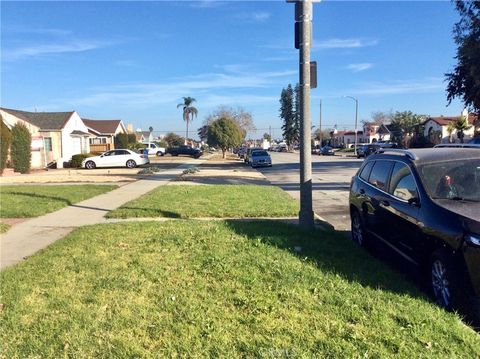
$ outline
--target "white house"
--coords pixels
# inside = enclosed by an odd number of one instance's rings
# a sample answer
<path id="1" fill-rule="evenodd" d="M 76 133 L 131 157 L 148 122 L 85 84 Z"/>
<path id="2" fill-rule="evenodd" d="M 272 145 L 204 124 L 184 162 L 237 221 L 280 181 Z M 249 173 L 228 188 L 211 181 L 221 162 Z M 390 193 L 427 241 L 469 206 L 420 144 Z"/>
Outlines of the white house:
<path id="1" fill-rule="evenodd" d="M 449 117 L 440 116 L 438 117 L 428 117 L 423 123 L 424 132 L 424 136 L 428 138 L 430 142 L 434 144 L 443 143 L 456 142 L 460 142 L 457 135 L 456 129 L 449 133 L 448 128 L 449 124 L 459 119 L 461 116 Z M 466 141 L 473 137 L 475 132 L 475 128 L 474 124 L 477 120 L 476 115 L 471 113 L 469 115 L 465 110 L 462 114 L 462 116 L 466 117 L 471 127 L 470 129 L 463 131 L 464 135 L 464 141 Z"/>
<path id="2" fill-rule="evenodd" d="M 1 119 L 6 125 L 10 129 L 18 122 L 22 123 L 27 126 L 32 136 L 32 157 L 31 168 L 45 168 L 49 163 L 56 162 L 58 168 L 62 168 L 64 162 L 70 161 L 73 155 L 77 154 L 90 152 L 88 129 L 75 111 L 67 112 L 29 112 L 4 108 L 0 108 Z"/>

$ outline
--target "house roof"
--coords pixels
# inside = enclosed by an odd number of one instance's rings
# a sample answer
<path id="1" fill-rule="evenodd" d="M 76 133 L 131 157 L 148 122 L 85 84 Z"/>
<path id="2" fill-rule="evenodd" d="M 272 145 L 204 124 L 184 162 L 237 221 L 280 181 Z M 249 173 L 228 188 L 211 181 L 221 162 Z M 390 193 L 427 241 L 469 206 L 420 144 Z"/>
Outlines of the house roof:
<path id="1" fill-rule="evenodd" d="M 75 111 L 67 112 L 30 112 L 11 109 L 1 108 L 4 111 L 23 120 L 40 128 L 40 130 L 59 130 L 63 128 L 74 112 Z"/>
<path id="2" fill-rule="evenodd" d="M 459 119 L 460 117 L 461 116 L 457 116 L 449 117 L 440 116 L 438 117 L 429 117 L 422 123 L 424 124 L 431 120 L 437 123 L 437 124 L 441 126 L 445 126 L 447 125 L 451 122 Z M 477 116 L 475 115 L 476 114 L 470 113 L 467 118 L 469 123 L 472 124 L 477 120 Z"/>
<path id="3" fill-rule="evenodd" d="M 121 123 L 121 120 L 98 120 L 86 119 L 82 119 L 82 120 L 87 127 L 95 132 L 99 134 L 106 134 L 111 135 L 115 134 L 116 131 L 118 127 Z"/>
<path id="4" fill-rule="evenodd" d="M 84 137 L 86 136 L 90 136 L 90 134 L 82 131 L 76 130 L 75 130 L 71 132 L 71 135 Z"/>

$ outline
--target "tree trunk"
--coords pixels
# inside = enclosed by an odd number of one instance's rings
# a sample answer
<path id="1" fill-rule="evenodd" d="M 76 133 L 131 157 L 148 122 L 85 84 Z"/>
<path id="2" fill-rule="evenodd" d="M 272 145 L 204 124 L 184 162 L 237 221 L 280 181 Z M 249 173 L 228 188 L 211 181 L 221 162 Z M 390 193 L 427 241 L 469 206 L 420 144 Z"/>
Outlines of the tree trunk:
<path id="1" fill-rule="evenodd" d="M 226 157 L 226 149 L 224 149 L 222 148 L 223 159 L 227 158 Z"/>
<path id="2" fill-rule="evenodd" d="M 187 117 L 186 122 L 186 132 L 185 143 L 187 146 L 188 142 L 188 130 L 189 120 Z"/>

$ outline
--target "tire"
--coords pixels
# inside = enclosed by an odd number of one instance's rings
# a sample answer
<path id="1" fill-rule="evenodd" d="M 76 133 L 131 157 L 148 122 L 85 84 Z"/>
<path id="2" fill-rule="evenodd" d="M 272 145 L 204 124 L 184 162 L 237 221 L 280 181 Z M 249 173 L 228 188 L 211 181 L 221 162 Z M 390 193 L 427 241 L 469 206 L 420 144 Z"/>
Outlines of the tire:
<path id="1" fill-rule="evenodd" d="M 351 213 L 351 235 L 352 241 L 356 243 L 360 246 L 365 246 L 367 237 L 362 219 L 358 210 L 357 209 L 353 209 Z"/>
<path id="2" fill-rule="evenodd" d="M 157 158 L 158 157 L 160 157 L 164 155 L 163 152 L 159 151 L 156 153 Z"/>
<path id="3" fill-rule="evenodd" d="M 450 310 L 457 307 L 461 294 L 459 288 L 460 286 L 458 272 L 459 269 L 455 262 L 453 257 L 445 249 L 438 249 L 432 254 L 430 264 L 430 286 L 434 300 L 440 306 L 448 310 Z"/>
<path id="4" fill-rule="evenodd" d="M 85 168 L 88 169 L 94 169 L 96 168 L 96 164 L 92 161 L 87 161 L 85 164 Z"/>
<path id="5" fill-rule="evenodd" d="M 135 168 L 137 165 L 135 161 L 130 159 L 130 161 L 129 159 L 126 163 L 126 167 L 129 168 Z"/>

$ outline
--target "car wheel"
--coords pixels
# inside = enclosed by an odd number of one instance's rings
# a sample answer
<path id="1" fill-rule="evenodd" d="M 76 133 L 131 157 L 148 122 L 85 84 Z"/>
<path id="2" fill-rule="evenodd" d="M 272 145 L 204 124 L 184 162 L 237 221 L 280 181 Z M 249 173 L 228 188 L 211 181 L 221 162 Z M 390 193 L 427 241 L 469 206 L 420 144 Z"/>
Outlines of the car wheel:
<path id="1" fill-rule="evenodd" d="M 458 297 L 458 290 L 457 269 L 453 260 L 452 256 L 448 254 L 445 250 L 441 249 L 434 252 L 431 258 L 430 274 L 431 276 L 431 286 L 433 297 L 438 305 L 446 309 L 452 309 Z"/>
<path id="2" fill-rule="evenodd" d="M 159 157 L 163 156 L 163 153 L 160 151 L 159 150 L 156 154 L 157 157 Z"/>
<path id="3" fill-rule="evenodd" d="M 361 246 L 365 246 L 366 235 L 363 223 L 360 214 L 355 208 L 352 212 L 351 217 L 351 232 L 352 240 L 356 243 Z"/>
<path id="4" fill-rule="evenodd" d="M 88 169 L 95 169 L 96 166 L 94 162 L 92 161 L 87 161 L 85 164 L 85 168 Z"/>
<path id="5" fill-rule="evenodd" d="M 133 160 L 128 160 L 126 163 L 126 167 L 129 168 L 135 168 L 137 165 L 135 161 Z"/>

